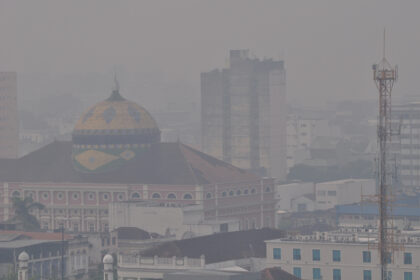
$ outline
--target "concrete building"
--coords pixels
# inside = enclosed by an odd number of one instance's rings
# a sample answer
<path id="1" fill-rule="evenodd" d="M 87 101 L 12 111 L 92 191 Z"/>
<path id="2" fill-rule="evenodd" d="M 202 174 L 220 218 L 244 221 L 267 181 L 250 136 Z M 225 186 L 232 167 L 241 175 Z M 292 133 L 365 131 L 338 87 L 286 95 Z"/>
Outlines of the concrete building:
<path id="1" fill-rule="evenodd" d="M 400 131 L 400 139 L 396 140 L 394 144 L 394 151 L 399 155 L 396 159 L 398 162 L 398 168 L 397 173 L 400 177 L 399 182 L 404 186 L 420 190 L 420 102 L 412 102 L 401 105 L 394 105 L 392 108 L 392 117 L 396 128 L 398 127 Z"/>
<path id="2" fill-rule="evenodd" d="M 18 158 L 19 128 L 17 101 L 17 74 L 14 72 L 0 72 L 0 158 Z"/>
<path id="3" fill-rule="evenodd" d="M 375 237 L 378 235 L 372 232 L 370 238 L 366 234 L 347 232 L 349 233 L 330 233 L 329 232 L 305 236 L 297 236 L 274 240 L 266 241 L 267 247 L 267 266 L 279 266 L 286 271 L 302 279 L 327 280 L 351 280 L 355 279 L 366 280 L 380 279 L 380 267 L 378 263 L 378 251 L 375 247 Z M 399 239 L 404 245 L 404 250 L 394 252 L 390 259 L 389 269 L 388 274 L 392 280 L 407 280 L 420 279 L 420 272 L 418 264 L 420 257 L 420 245 L 418 236 L 409 238 L 402 232 Z"/>
<path id="4" fill-rule="evenodd" d="M 239 220 L 230 219 L 206 220 L 204 210 L 202 205 L 190 205 L 182 207 L 171 206 L 171 202 L 168 206 L 161 206 L 160 204 L 145 201 L 117 202 L 109 205 L 109 215 L 110 229 L 113 230 L 122 227 L 136 227 L 152 233 L 156 233 L 162 236 L 174 236 L 178 239 L 186 238 L 222 232 L 235 231 L 239 230 Z"/>
<path id="5" fill-rule="evenodd" d="M 201 108 L 202 150 L 207 153 L 241 168 L 255 170 L 280 179 L 285 179 L 287 171 L 286 148 L 286 116 L 286 86 L 284 61 L 260 60 L 250 56 L 248 50 L 230 50 L 230 67 L 222 70 L 215 70 L 201 74 Z"/>
<path id="6" fill-rule="evenodd" d="M 317 210 L 324 210 L 333 208 L 338 205 L 342 205 L 349 204 L 358 203 L 362 201 L 362 196 L 367 194 L 367 196 L 376 194 L 376 187 L 375 183 L 373 179 L 346 179 L 344 180 L 332 181 L 321 183 L 316 183 L 316 191 L 315 195 L 316 207 Z"/>

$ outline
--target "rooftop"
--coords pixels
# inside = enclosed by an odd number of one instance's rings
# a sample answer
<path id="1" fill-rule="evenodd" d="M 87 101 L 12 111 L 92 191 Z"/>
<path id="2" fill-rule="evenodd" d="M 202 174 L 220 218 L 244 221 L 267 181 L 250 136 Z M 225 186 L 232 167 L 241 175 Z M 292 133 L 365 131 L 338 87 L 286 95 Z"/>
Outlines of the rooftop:
<path id="1" fill-rule="evenodd" d="M 75 170 L 71 159 L 72 151 L 72 141 L 55 141 L 19 159 L 0 159 L 0 181 L 7 182 L 33 182 L 79 183 L 154 184 L 177 185 L 190 185 L 220 183 L 253 182 L 260 180 L 258 176 L 196 150 L 180 143 L 155 143 L 140 156 L 130 161 L 122 168 L 99 174 L 79 172 Z"/>

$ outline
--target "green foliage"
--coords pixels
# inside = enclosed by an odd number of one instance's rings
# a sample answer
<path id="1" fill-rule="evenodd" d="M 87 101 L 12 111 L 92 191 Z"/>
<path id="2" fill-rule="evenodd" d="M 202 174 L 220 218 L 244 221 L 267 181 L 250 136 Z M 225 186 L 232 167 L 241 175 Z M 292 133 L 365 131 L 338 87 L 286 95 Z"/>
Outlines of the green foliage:
<path id="1" fill-rule="evenodd" d="M 337 165 L 333 166 L 312 166 L 300 164 L 295 166 L 290 169 L 288 176 L 288 180 L 299 180 L 309 182 L 322 182 L 334 180 L 346 179 L 351 178 L 364 179 L 373 178 L 374 174 L 373 163 L 367 160 L 359 160 L 350 162 L 340 166 Z"/>
<path id="2" fill-rule="evenodd" d="M 41 210 L 44 209 L 44 205 L 40 203 L 36 202 L 35 203 L 31 197 L 26 197 L 22 199 L 18 197 L 14 197 L 12 202 L 13 204 L 13 208 L 15 212 L 12 221 L 22 223 L 24 230 L 28 231 L 35 230 L 40 230 L 40 225 L 36 217 L 29 213 L 33 209 L 37 209 Z"/>

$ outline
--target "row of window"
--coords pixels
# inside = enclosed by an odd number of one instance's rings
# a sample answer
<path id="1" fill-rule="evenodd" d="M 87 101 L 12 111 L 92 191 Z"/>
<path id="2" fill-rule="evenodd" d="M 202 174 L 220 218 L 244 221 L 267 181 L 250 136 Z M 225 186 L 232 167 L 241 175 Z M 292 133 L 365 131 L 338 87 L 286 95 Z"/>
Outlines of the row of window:
<path id="1" fill-rule="evenodd" d="M 332 250 L 332 261 L 335 262 L 340 262 L 341 260 L 341 251 L 339 250 Z M 371 252 L 369 251 L 363 251 L 362 254 L 363 263 L 371 263 Z M 320 249 L 312 249 L 312 260 L 315 261 L 320 261 L 321 259 Z M 404 264 L 407 265 L 411 265 L 412 263 L 412 253 L 408 252 L 404 252 Z M 297 248 L 293 248 L 293 260 L 301 260 L 301 249 Z M 281 248 L 273 248 L 273 259 L 277 259 L 280 260 L 281 258 Z M 391 264 L 392 257 L 391 253 L 387 257 L 387 262 Z"/>
<path id="2" fill-rule="evenodd" d="M 102 194 L 102 196 L 103 201 L 107 201 L 111 198 L 110 193 L 106 193 Z M 63 200 L 64 198 L 64 193 L 62 192 L 58 192 L 55 197 L 59 200 Z M 133 199 L 141 199 L 141 195 L 137 192 L 136 192 L 131 195 L 132 200 Z M 89 192 L 87 196 L 88 200 L 93 200 L 95 199 L 95 195 L 93 192 Z M 72 194 L 72 199 L 77 201 L 80 197 L 79 193 L 76 192 Z M 171 193 L 167 195 L 167 199 L 177 199 L 177 198 L 176 194 L 172 193 Z M 44 200 L 49 199 L 49 192 L 42 192 L 42 197 Z M 159 193 L 153 193 L 152 196 L 153 199 L 159 199 L 161 198 L 161 194 Z M 20 197 L 21 193 L 17 190 L 12 193 L 12 197 Z M 191 194 L 189 193 L 183 195 L 183 199 L 187 199 L 188 200 L 193 198 Z M 118 200 L 121 201 L 124 199 L 124 194 L 120 193 L 117 196 Z M 26 195 L 33 198 L 34 196 L 34 192 L 30 192 Z"/>
<path id="3" fill-rule="evenodd" d="M 312 279 L 315 280 L 322 280 L 321 268 L 312 268 Z M 341 280 L 342 278 L 341 273 L 341 269 L 333 269 L 332 274 L 332 279 L 335 280 Z M 372 280 L 372 271 L 370 270 L 363 270 L 363 280 Z M 293 270 L 293 275 L 301 279 L 302 277 L 302 268 L 300 267 L 294 267 Z M 404 272 L 404 280 L 413 280 L 413 273 L 411 272 Z M 392 271 L 388 271 L 386 274 L 386 279 L 388 280 L 392 280 Z"/>

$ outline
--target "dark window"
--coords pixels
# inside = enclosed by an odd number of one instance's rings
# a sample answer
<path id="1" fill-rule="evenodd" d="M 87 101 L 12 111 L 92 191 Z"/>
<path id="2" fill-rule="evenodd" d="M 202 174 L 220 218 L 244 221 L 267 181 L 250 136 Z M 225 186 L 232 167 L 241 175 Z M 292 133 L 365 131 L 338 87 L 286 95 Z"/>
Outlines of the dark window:
<path id="1" fill-rule="evenodd" d="M 280 260 L 281 258 L 281 248 L 273 248 L 273 259 L 277 259 Z"/>
<path id="2" fill-rule="evenodd" d="M 404 254 L 404 264 L 412 264 L 412 254 L 407 252 L 405 253 Z"/>
<path id="3" fill-rule="evenodd" d="M 363 251 L 363 262 L 366 263 L 371 263 L 371 252 L 369 251 Z"/>
<path id="4" fill-rule="evenodd" d="M 293 251 L 293 260 L 301 260 L 301 250 L 296 248 L 294 248 Z"/>
<path id="5" fill-rule="evenodd" d="M 340 262 L 341 260 L 341 251 L 339 250 L 333 250 L 333 256 L 332 258 L 334 262 Z"/>
<path id="6" fill-rule="evenodd" d="M 313 249 L 312 252 L 313 257 L 313 261 L 320 261 L 320 250 L 318 249 Z"/>

